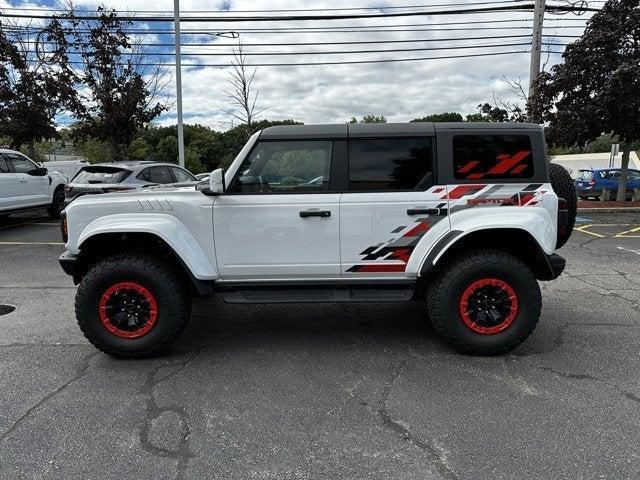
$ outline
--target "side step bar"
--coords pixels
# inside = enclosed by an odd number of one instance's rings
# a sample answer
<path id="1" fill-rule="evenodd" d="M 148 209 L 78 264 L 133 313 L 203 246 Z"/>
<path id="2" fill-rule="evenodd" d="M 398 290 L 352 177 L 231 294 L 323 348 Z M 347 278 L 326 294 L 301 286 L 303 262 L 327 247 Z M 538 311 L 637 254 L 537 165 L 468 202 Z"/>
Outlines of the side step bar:
<path id="1" fill-rule="evenodd" d="M 225 288 L 220 292 L 225 303 L 298 303 L 353 302 L 380 302 L 409 301 L 413 299 L 415 291 L 415 283 L 407 283 L 403 284 L 347 285 L 245 285 Z"/>

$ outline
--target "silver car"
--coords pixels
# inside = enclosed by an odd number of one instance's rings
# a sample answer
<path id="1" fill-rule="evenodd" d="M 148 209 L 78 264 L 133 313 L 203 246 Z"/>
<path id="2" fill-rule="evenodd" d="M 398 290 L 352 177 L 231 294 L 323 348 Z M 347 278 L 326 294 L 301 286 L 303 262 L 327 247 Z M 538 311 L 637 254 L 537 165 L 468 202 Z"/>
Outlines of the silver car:
<path id="1" fill-rule="evenodd" d="M 152 161 L 124 161 L 89 165 L 84 167 L 76 174 L 65 188 L 66 204 L 79 196 L 87 194 L 94 194 L 136 189 L 151 185 L 165 184 L 186 185 L 195 185 L 198 181 L 196 177 L 187 170 L 171 163 L 164 163 Z"/>

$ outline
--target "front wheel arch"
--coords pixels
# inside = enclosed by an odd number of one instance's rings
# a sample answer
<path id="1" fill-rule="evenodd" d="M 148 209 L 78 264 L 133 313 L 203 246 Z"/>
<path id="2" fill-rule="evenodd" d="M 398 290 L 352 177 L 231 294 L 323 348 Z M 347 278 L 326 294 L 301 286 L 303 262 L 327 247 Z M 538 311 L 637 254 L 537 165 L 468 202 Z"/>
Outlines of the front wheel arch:
<path id="1" fill-rule="evenodd" d="M 192 292 L 201 295 L 207 295 L 213 293 L 213 289 L 205 282 L 197 279 L 174 249 L 158 235 L 152 233 L 138 232 L 125 232 L 123 233 L 99 233 L 88 238 L 80 245 L 80 251 L 74 267 L 73 275 L 74 283 L 79 284 L 93 265 L 110 256 L 122 253 L 144 253 L 168 262 L 179 272 L 192 288 Z"/>

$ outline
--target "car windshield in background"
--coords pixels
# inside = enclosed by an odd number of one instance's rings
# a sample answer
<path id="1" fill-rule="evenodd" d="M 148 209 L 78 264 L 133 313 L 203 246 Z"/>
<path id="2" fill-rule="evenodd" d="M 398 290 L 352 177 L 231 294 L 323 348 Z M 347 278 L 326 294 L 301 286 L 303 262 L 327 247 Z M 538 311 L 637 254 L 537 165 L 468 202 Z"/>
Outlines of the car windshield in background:
<path id="1" fill-rule="evenodd" d="M 579 178 L 584 181 L 590 181 L 593 177 L 593 172 L 589 170 L 582 170 Z"/>
<path id="2" fill-rule="evenodd" d="M 72 180 L 72 183 L 81 184 L 117 184 L 124 180 L 130 173 L 130 171 L 122 169 L 110 167 L 83 167 Z"/>

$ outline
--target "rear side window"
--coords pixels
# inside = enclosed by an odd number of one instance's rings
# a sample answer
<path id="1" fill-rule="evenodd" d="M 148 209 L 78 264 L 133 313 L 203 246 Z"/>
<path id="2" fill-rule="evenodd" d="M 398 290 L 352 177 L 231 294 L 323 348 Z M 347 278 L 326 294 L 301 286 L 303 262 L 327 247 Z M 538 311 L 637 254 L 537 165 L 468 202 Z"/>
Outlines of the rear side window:
<path id="1" fill-rule="evenodd" d="M 526 135 L 454 135 L 453 140 L 454 179 L 485 179 L 514 178 L 532 178 L 534 173 L 533 157 L 530 137 Z"/>
<path id="2" fill-rule="evenodd" d="M 110 167 L 83 167 L 72 180 L 71 183 L 82 184 L 116 184 L 122 182 L 130 173 L 130 171 L 122 169 Z"/>
<path id="3" fill-rule="evenodd" d="M 9 173 L 9 168 L 7 163 L 1 155 L 0 156 L 0 173 Z"/>
<path id="4" fill-rule="evenodd" d="M 433 184 L 432 153 L 431 140 L 427 138 L 395 138 L 391 139 L 366 139 L 349 141 L 349 190 L 354 191 L 372 191 L 419 190 L 426 189 Z"/>
<path id="5" fill-rule="evenodd" d="M 175 182 L 168 167 L 164 166 L 155 166 L 153 167 L 146 168 L 139 173 L 136 177 L 137 178 L 144 181 L 157 184 L 167 184 Z"/>

